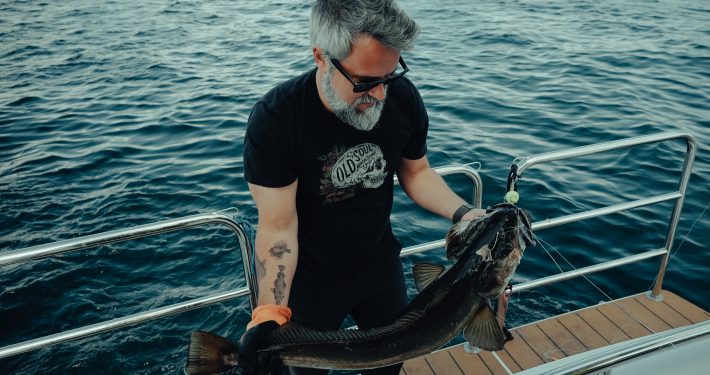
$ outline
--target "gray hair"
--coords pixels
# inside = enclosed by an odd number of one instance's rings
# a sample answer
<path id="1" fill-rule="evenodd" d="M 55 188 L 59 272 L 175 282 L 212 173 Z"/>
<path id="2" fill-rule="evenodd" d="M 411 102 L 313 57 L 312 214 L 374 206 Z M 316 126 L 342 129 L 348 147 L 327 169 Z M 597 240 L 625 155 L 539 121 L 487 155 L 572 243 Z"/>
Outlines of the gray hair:
<path id="1" fill-rule="evenodd" d="M 387 47 L 399 51 L 412 49 L 419 32 L 419 26 L 397 4 L 395 0 L 316 0 L 313 5 L 311 16 L 311 47 L 320 47 L 328 55 L 338 59 L 345 59 L 350 54 L 353 41 L 362 34 L 371 36 Z"/>

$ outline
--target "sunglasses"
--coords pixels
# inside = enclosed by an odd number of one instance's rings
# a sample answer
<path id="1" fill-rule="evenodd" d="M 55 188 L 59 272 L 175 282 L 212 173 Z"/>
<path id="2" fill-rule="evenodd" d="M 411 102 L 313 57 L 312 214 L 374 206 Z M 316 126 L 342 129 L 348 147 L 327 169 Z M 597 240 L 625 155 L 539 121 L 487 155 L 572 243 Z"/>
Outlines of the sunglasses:
<path id="1" fill-rule="evenodd" d="M 386 85 L 399 78 L 409 71 L 409 70 L 401 56 L 399 59 L 399 63 L 402 67 L 401 71 L 392 73 L 382 78 L 375 78 L 363 80 L 362 82 L 357 82 L 347 73 L 338 60 L 331 58 L 330 60 L 335 67 L 337 69 L 353 84 L 353 92 L 359 93 L 369 91 L 381 84 Z"/>

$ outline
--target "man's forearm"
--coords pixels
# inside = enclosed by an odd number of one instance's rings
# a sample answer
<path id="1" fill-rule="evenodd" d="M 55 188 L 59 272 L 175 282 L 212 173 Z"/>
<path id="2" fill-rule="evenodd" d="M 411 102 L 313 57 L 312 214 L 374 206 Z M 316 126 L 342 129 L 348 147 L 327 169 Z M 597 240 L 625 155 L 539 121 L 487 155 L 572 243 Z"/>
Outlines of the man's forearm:
<path id="1" fill-rule="evenodd" d="M 450 220 L 452 219 L 455 212 L 466 201 L 453 192 L 445 182 L 442 177 L 431 168 L 424 168 L 414 173 L 404 176 L 400 176 L 400 182 L 405 191 L 412 200 L 419 205 L 428 210 Z M 470 219 L 480 215 L 485 211 L 479 210 L 472 210 L 474 211 L 464 216 L 464 219 Z"/>
<path id="2" fill-rule="evenodd" d="M 405 177 L 401 182 L 403 187 L 410 198 L 419 205 L 426 209 L 443 217 L 451 219 L 456 209 L 466 202 L 453 192 L 439 175 L 432 168 L 426 168 L 415 173 Z"/>
<path id="3" fill-rule="evenodd" d="M 298 254 L 297 228 L 289 228 L 285 230 L 274 231 L 264 230 L 258 230 L 256 237 L 256 261 L 257 281 L 259 290 L 258 299 L 258 305 L 266 304 L 287 305 L 293 278 L 296 270 Z"/>

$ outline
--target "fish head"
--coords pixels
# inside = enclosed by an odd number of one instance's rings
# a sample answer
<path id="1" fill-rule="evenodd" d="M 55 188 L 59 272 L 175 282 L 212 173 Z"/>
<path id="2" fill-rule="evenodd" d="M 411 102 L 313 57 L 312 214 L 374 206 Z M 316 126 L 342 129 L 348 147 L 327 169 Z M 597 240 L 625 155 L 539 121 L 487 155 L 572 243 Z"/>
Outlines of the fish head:
<path id="1" fill-rule="evenodd" d="M 531 216 L 529 212 L 514 205 L 509 203 L 502 203 L 492 207 L 489 211 L 496 212 L 498 217 L 501 222 L 496 233 L 496 238 L 493 244 L 488 244 L 491 251 L 491 257 L 496 260 L 500 260 L 509 256 L 514 249 L 519 249 L 521 256 L 527 246 L 535 244 L 531 227 Z"/>
<path id="2" fill-rule="evenodd" d="M 452 268 L 458 270 L 456 274 L 461 276 L 463 280 L 470 280 L 475 291 L 479 296 L 490 299 L 500 295 L 511 280 L 521 260 L 526 247 L 535 244 L 531 229 L 531 217 L 528 212 L 512 204 L 502 203 L 489 208 L 484 216 L 468 222 L 460 222 L 454 225 L 447 235 L 446 244 L 447 256 L 456 262 Z"/>
<path id="3" fill-rule="evenodd" d="M 499 260 L 508 256 L 514 249 L 518 249 L 522 254 L 527 246 L 535 244 L 531 228 L 531 216 L 528 211 L 509 203 L 502 203 L 488 208 L 486 214 L 471 221 L 462 221 L 452 226 L 447 235 L 446 240 L 447 258 L 455 260 L 467 253 L 480 255 L 489 260 Z"/>

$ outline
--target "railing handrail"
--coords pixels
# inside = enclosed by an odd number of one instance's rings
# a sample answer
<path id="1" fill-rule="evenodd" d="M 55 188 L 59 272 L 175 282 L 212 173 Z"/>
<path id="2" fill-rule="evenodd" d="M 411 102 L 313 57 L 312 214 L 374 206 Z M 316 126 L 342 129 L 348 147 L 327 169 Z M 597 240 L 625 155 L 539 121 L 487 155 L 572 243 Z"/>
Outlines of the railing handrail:
<path id="1" fill-rule="evenodd" d="M 526 170 L 535 165 L 550 162 L 651 143 L 655 143 L 678 139 L 684 139 L 687 145 L 678 191 L 646 198 L 639 200 L 588 211 L 542 222 L 533 223 L 532 231 L 550 227 L 554 225 L 560 225 L 599 216 L 671 200 L 675 200 L 675 205 L 670 220 L 666 242 L 662 252 L 654 250 L 639 254 L 644 255 L 662 256 L 654 288 L 649 297 L 654 298 L 659 298 L 663 280 L 688 185 L 697 148 L 695 138 L 690 134 L 679 132 L 666 132 L 644 136 L 635 137 L 545 153 L 525 158 L 518 165 L 518 175 L 522 177 Z M 539 280 L 535 280 L 516 285 L 515 290 L 519 291 L 560 281 L 571 278 L 569 271 L 544 278 L 544 283 Z M 607 269 L 626 264 L 633 256 L 604 263 L 605 267 L 588 267 L 584 273 L 573 272 L 578 276 Z M 646 259 L 646 257 L 634 261 Z"/>
<path id="2" fill-rule="evenodd" d="M 237 213 L 235 208 L 211 213 L 199 214 L 126 228 L 88 235 L 50 243 L 37 245 L 21 249 L 0 252 L 0 266 L 28 261 L 68 252 L 74 251 L 136 239 L 177 230 L 218 222 L 226 225 L 239 234 L 244 234 L 242 228 L 225 213 L 231 210 Z"/>
<path id="3" fill-rule="evenodd" d="M 0 358 L 115 329 L 171 314 L 177 313 L 249 294 L 252 308 L 256 305 L 256 280 L 251 268 L 253 261 L 253 249 L 245 230 L 231 217 L 221 211 L 209 214 L 201 214 L 123 229 L 12 251 L 0 252 L 0 266 L 17 263 L 75 250 L 88 248 L 211 223 L 221 223 L 232 229 L 239 238 L 247 287 L 172 305 L 20 343 L 0 348 Z M 652 297 L 657 297 L 660 293 L 662 283 L 696 153 L 695 137 L 686 133 L 672 132 L 625 139 L 541 154 L 526 158 L 518 165 L 518 172 L 520 176 L 533 165 L 618 149 L 682 138 L 686 140 L 687 149 L 678 191 L 638 200 L 533 223 L 533 231 L 670 200 L 676 201 L 671 218 L 665 248 L 658 249 L 522 283 L 515 286 L 514 291 L 521 291 L 663 255 Z M 469 177 L 475 185 L 473 202 L 476 207 L 482 206 L 482 181 L 477 172 L 469 166 L 462 165 L 434 168 L 441 176 L 460 172 Z M 408 247 L 402 250 L 401 257 L 443 247 L 444 239 Z"/>
<path id="4" fill-rule="evenodd" d="M 200 214 L 106 232 L 10 251 L 0 252 L 0 266 L 24 262 L 63 253 L 165 233 L 209 224 L 222 224 L 233 230 L 239 240 L 245 274 L 251 269 L 252 259 L 252 244 L 245 230 L 232 218 L 239 212 L 235 208 L 211 213 Z M 253 277 L 246 277 L 247 287 L 184 302 L 127 316 L 63 332 L 29 340 L 0 348 L 0 358 L 14 355 L 59 343 L 89 336 L 168 315 L 191 310 L 205 305 L 248 294 L 252 308 L 256 305 L 255 295 L 249 292 L 257 289 Z"/>
<path id="5" fill-rule="evenodd" d="M 483 191 L 482 186 L 483 185 L 481 177 L 475 169 L 468 165 L 450 165 L 448 166 L 444 166 L 433 168 L 435 172 L 441 176 L 445 176 L 455 174 L 462 174 L 470 179 L 474 188 L 472 200 L 473 205 L 479 209 L 482 205 L 482 195 Z M 399 184 L 398 178 L 395 175 L 394 180 L 395 184 Z"/>
<path id="6" fill-rule="evenodd" d="M 38 349 L 44 347 L 109 331 L 169 315 L 183 312 L 249 294 L 250 305 L 252 309 L 256 306 L 256 275 L 252 272 L 253 256 L 252 244 L 246 231 L 234 218 L 239 211 L 234 208 L 211 213 L 200 214 L 121 229 L 15 250 L 0 252 L 0 266 L 20 263 L 78 250 L 136 239 L 169 232 L 210 224 L 222 224 L 232 229 L 239 239 L 247 287 L 223 292 L 106 321 L 10 345 L 0 348 L 0 358 L 6 357 Z M 462 174 L 468 177 L 474 185 L 473 202 L 476 207 L 480 207 L 482 203 L 482 181 L 477 171 L 466 164 L 433 168 L 440 175 Z"/>
<path id="7" fill-rule="evenodd" d="M 518 167 L 518 175 L 522 176 L 525 171 L 534 165 L 623 148 L 675 139 L 686 139 L 687 151 L 682 171 L 680 186 L 678 191 L 619 204 L 532 223 L 533 231 L 544 229 L 556 226 L 667 201 L 675 199 L 676 203 L 671 220 L 666 246 L 661 250 L 653 250 L 643 253 L 595 265 L 571 272 L 565 272 L 515 285 L 514 291 L 517 292 L 612 268 L 657 256 L 663 255 L 664 259 L 661 263 L 658 280 L 654 289 L 653 296 L 657 296 L 660 292 L 663 275 L 679 217 L 696 152 L 695 138 L 690 134 L 679 132 L 666 132 L 645 136 L 629 138 L 540 154 L 522 159 Z M 444 239 L 408 247 L 402 251 L 402 257 L 444 247 Z"/>
<path id="8" fill-rule="evenodd" d="M 68 252 L 135 239 L 168 232 L 213 223 L 220 223 L 228 226 L 240 236 L 240 241 L 246 241 L 246 235 L 240 225 L 224 213 L 232 210 L 237 214 L 238 209 L 228 209 L 212 213 L 191 215 L 186 217 L 165 220 L 129 228 L 120 229 L 34 246 L 16 250 L 0 252 L 0 266 L 23 262 Z M 482 180 L 476 170 L 466 165 L 456 165 L 433 168 L 441 176 L 456 174 L 463 174 L 471 180 L 474 185 L 473 205 L 480 208 L 482 204 Z"/>

